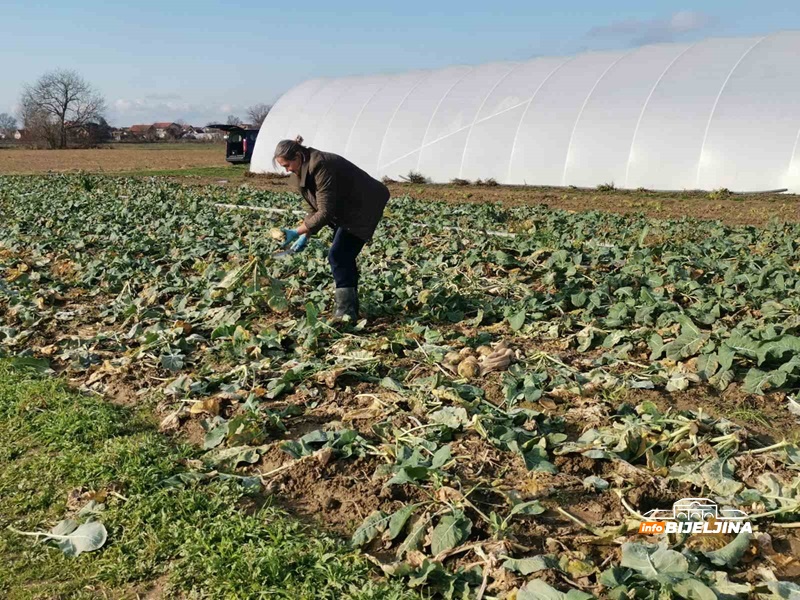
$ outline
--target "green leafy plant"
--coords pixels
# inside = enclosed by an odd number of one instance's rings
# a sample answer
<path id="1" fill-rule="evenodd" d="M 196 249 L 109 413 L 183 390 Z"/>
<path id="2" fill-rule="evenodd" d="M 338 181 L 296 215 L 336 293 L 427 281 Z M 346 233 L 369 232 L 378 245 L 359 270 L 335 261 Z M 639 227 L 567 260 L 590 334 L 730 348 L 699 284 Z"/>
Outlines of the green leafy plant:
<path id="1" fill-rule="evenodd" d="M 97 550 L 104 546 L 107 539 L 107 531 L 103 524 L 97 521 L 87 521 L 81 524 L 72 519 L 65 519 L 56 524 L 51 530 L 45 533 L 41 532 L 25 532 L 12 529 L 15 533 L 22 535 L 33 536 L 42 541 L 46 542 L 53 541 L 65 555 L 71 557 L 77 556 L 84 552 L 89 552 Z"/>

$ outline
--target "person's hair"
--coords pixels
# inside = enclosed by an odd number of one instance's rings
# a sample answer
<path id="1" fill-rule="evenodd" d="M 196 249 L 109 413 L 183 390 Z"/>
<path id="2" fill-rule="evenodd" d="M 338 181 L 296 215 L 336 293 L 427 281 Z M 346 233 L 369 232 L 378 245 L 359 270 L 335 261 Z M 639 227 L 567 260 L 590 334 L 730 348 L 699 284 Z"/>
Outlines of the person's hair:
<path id="1" fill-rule="evenodd" d="M 272 162 L 274 167 L 277 168 L 276 159 L 280 157 L 289 160 L 294 160 L 300 154 L 305 155 L 306 147 L 302 145 L 303 137 L 299 135 L 293 140 L 283 140 L 278 143 L 276 147 Z"/>

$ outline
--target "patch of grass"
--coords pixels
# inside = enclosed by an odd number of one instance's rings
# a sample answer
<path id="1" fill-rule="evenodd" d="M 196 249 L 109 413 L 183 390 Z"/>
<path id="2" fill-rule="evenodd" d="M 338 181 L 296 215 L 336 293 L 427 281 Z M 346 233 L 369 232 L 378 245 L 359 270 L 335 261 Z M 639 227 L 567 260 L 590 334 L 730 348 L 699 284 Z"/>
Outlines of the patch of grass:
<path id="1" fill-rule="evenodd" d="M 714 201 L 730 198 L 733 194 L 729 189 L 725 188 L 720 188 L 710 192 L 708 195 L 708 199 Z"/>
<path id="2" fill-rule="evenodd" d="M 175 169 L 148 169 L 111 173 L 112 176 L 137 176 L 192 177 L 217 177 L 227 179 L 237 179 L 244 178 L 249 171 L 249 165 L 231 165 L 227 166 L 194 167 Z"/>
<path id="3" fill-rule="evenodd" d="M 342 542 L 304 526 L 268 503 L 246 514 L 240 507 L 242 503 L 256 504 L 237 483 L 216 481 L 175 489 L 160 485 L 168 477 L 187 470 L 182 461 L 197 457 L 198 450 L 159 434 L 146 411 L 121 407 L 67 390 L 58 380 L 45 379 L 0 361 L 0 563 L 0 596 L 13 600 L 27 598 L 63 598 L 136 597 L 158 580 L 162 595 L 198 598 L 417 598 L 398 582 L 387 583 L 375 578 L 368 562 Z M 102 550 L 67 559 L 57 548 L 9 532 L 9 526 L 28 531 L 48 529 L 81 505 L 67 499 L 108 491 L 101 519 L 108 529 L 108 541 Z"/>
<path id="4" fill-rule="evenodd" d="M 129 150 L 163 152 L 174 152 L 178 151 L 190 153 L 190 152 L 205 153 L 209 148 L 220 152 L 224 158 L 227 143 L 223 140 L 212 142 L 192 142 L 170 141 L 144 142 L 117 142 L 100 145 L 104 149 L 124 151 Z"/>
<path id="5" fill-rule="evenodd" d="M 739 408 L 729 413 L 730 417 L 744 422 L 756 424 L 766 427 L 770 427 L 771 424 L 766 415 L 766 414 L 759 410 L 747 408 Z"/>
<path id="6" fill-rule="evenodd" d="M 629 395 L 629 389 L 623 385 L 620 385 L 613 388 L 605 388 L 600 391 L 600 395 L 603 400 L 613 405 L 617 405 L 626 400 Z"/>

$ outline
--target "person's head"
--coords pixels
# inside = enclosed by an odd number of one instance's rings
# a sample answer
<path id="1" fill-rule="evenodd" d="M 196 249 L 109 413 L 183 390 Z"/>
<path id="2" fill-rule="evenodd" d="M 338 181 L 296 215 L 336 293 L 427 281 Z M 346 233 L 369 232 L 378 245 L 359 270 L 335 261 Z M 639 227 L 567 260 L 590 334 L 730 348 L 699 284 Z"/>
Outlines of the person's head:
<path id="1" fill-rule="evenodd" d="M 273 165 L 283 167 L 288 173 L 299 173 L 300 169 L 305 158 L 305 152 L 306 148 L 302 145 L 303 137 L 298 135 L 294 140 L 282 140 L 277 144 L 273 159 Z"/>

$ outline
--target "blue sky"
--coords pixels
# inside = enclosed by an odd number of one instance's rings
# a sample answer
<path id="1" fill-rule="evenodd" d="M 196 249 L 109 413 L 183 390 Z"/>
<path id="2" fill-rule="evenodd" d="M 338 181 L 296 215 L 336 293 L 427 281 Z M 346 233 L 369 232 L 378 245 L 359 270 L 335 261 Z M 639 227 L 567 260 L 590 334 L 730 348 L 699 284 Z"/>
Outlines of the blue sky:
<path id="1" fill-rule="evenodd" d="M 386 5 L 373 1 L 291 1 L 275 2 L 142 0 L 122 3 L 94 0 L 37 1 L 1 0 L 0 5 L 0 112 L 15 113 L 22 87 L 53 68 L 75 69 L 106 97 L 108 122 L 117 126 L 182 119 L 197 126 L 235 114 L 243 118 L 247 107 L 258 102 L 273 103 L 284 91 L 311 77 L 379 73 L 574 53 L 585 50 L 628 47 L 655 42 L 691 40 L 714 36 L 758 35 L 784 29 L 800 29 L 797 0 L 707 0 L 684 5 L 658 0 L 591 0 L 472 2 L 445 0 L 407 0 Z"/>

